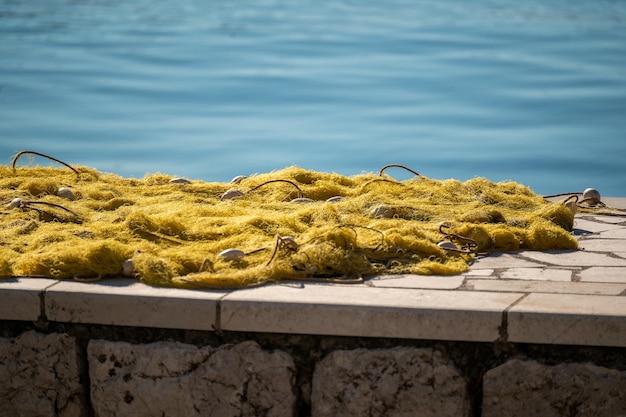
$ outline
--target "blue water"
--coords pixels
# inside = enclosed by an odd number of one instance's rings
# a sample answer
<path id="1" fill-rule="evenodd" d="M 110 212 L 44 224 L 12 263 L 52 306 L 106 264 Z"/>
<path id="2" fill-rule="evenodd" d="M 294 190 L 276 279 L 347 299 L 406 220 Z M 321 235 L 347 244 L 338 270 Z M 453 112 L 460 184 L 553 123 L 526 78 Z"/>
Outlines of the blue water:
<path id="1" fill-rule="evenodd" d="M 132 178 L 155 172 L 211 181 L 227 181 L 237 175 L 271 171 L 292 165 L 348 175 L 376 171 L 387 163 L 402 163 L 431 178 L 469 179 L 477 176 L 522 182 L 541 194 L 578 191 L 594 186 L 605 196 L 626 196 L 626 1 L 591 0 L 463 1 L 358 1 L 260 0 L 220 1 L 194 0 L 0 0 L 0 162 L 7 163 L 18 150 L 28 149 L 48 153 L 71 164 L 86 165 Z"/>

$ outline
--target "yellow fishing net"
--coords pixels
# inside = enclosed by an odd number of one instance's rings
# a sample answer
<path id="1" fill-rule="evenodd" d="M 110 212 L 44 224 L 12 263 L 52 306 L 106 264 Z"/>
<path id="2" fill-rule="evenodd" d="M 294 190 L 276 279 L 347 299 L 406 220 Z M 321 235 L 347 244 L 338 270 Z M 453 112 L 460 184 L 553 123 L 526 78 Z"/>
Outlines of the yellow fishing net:
<path id="1" fill-rule="evenodd" d="M 236 179 L 230 183 L 189 181 L 158 173 L 132 180 L 86 167 L 0 166 L 0 201 L 4 202 L 0 217 L 0 276 L 39 276 L 88 280 L 111 276 L 132 276 L 154 286 L 234 288 L 287 279 L 355 282 L 366 276 L 378 274 L 456 274 L 466 271 L 476 255 L 495 251 L 575 249 L 578 243 L 570 233 L 575 213 L 566 204 L 549 202 L 516 182 L 495 183 L 482 177 L 463 182 L 454 179 L 436 180 L 419 175 L 400 182 L 385 172 L 349 176 L 311 171 L 296 167 Z"/>

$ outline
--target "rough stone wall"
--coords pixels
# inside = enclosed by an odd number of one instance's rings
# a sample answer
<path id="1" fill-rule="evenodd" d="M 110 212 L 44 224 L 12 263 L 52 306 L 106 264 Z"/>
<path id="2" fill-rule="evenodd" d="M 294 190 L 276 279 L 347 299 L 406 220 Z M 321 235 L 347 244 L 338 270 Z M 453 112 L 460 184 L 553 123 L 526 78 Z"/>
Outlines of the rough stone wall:
<path id="1" fill-rule="evenodd" d="M 519 417 L 532 417 L 536 416 L 549 417 L 575 416 L 580 417 L 626 417 L 626 371 L 619 371 L 584 363 L 559 364 L 554 366 L 541 365 L 535 361 L 513 359 L 485 373 L 483 388 L 483 417 L 498 417 L 502 416 Z"/>
<path id="2" fill-rule="evenodd" d="M 313 378 L 312 403 L 312 417 L 357 416 L 420 416 L 457 417 L 468 416 L 469 408 L 466 383 L 456 367 L 435 350 L 424 348 L 392 348 L 390 349 L 360 349 L 349 351 L 341 350 L 333 352 L 318 363 Z"/>
<path id="3" fill-rule="evenodd" d="M 95 340 L 88 344 L 89 372 L 91 383 L 91 398 L 95 414 L 100 417 L 124 415 L 129 417 L 152 416 L 294 416 L 296 400 L 294 385 L 295 367 L 292 358 L 284 352 L 266 352 L 253 341 L 216 348 L 206 347 L 198 348 L 192 345 L 165 342 L 143 345 Z"/>
<path id="4" fill-rule="evenodd" d="M 74 338 L 61 334 L 44 335 L 33 331 L 28 331 L 15 338 L 0 338 L 0 416 L 13 417 L 18 416 L 67 417 L 85 416 L 84 393 L 80 378 L 81 372 L 79 354 Z"/>
<path id="5" fill-rule="evenodd" d="M 127 416 L 314 416 L 456 416 L 487 417 L 502 416 L 521 417 L 541 415 L 547 417 L 626 417 L 626 365 L 620 362 L 624 356 L 617 351 L 617 370 L 581 361 L 548 366 L 531 359 L 509 359 L 481 371 L 479 378 L 469 377 L 467 363 L 460 369 L 443 349 L 433 347 L 333 348 L 325 355 L 312 354 L 313 361 L 307 364 L 295 359 L 296 346 L 289 355 L 285 350 L 264 348 L 252 339 L 232 343 L 218 343 L 218 347 L 159 341 L 146 344 L 93 339 L 80 336 L 81 344 L 72 336 L 61 333 L 43 334 L 27 330 L 16 337 L 0 338 L 0 416 L 19 416 L 100 417 L 120 415 Z M 481 390 L 472 385 L 477 381 L 482 381 Z"/>

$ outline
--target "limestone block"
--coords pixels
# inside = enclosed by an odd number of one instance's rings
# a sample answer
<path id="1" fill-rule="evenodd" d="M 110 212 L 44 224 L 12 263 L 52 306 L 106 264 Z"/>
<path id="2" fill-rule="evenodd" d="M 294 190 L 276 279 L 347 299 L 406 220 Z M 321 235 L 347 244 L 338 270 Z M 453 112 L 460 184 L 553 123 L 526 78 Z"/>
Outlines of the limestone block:
<path id="1" fill-rule="evenodd" d="M 252 341 L 216 348 L 169 342 L 160 342 L 148 344 L 133 344 L 100 340 L 91 340 L 88 346 L 88 358 L 91 383 L 91 401 L 96 417 L 117 416 L 135 417 L 147 416 L 292 416 L 295 412 L 295 366 L 292 357 L 281 351 L 265 351 Z"/>
<path id="2" fill-rule="evenodd" d="M 80 370 L 78 349 L 74 338 L 64 334 L 41 334 L 34 331 L 28 331 L 15 338 L 0 338 L 0 417 L 29 416 L 71 417 L 85 415 L 84 392 L 80 382 Z"/>
<path id="3" fill-rule="evenodd" d="M 436 350 L 423 348 L 396 347 L 398 348 L 369 350 L 363 349 L 334 351 L 319 362 L 314 371 L 311 400 L 313 417 L 336 416 L 418 416 L 457 417 L 469 415 L 469 405 L 466 382 L 453 364 Z"/>
<path id="4" fill-rule="evenodd" d="M 517 417 L 564 417 L 568 416 L 585 417 L 626 417 L 626 372 L 597 366 L 587 363 L 565 363 L 552 366 L 543 365 L 533 361 L 525 361 L 513 359 L 500 366 L 490 370 L 484 375 L 483 386 L 483 417 L 498 417 L 502 416 Z"/>

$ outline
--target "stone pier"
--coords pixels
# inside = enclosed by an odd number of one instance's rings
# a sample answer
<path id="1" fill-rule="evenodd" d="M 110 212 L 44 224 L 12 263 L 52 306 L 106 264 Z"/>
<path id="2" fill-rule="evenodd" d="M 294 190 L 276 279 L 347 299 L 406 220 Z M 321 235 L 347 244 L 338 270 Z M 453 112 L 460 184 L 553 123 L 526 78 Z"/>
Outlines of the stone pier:
<path id="1" fill-rule="evenodd" d="M 90 283 L 25 277 L 0 280 L 0 416 L 299 416 L 461 416 L 626 417 L 626 219 L 622 216 L 581 214 L 576 217 L 574 232 L 580 242 L 581 251 L 495 253 L 474 262 L 470 272 L 455 276 L 371 276 L 361 284 L 342 285 L 305 282 L 288 282 L 235 291 L 185 290 L 149 287 L 131 279 L 113 279 Z M 626 199 L 606 199 L 612 207 L 626 207 Z"/>

